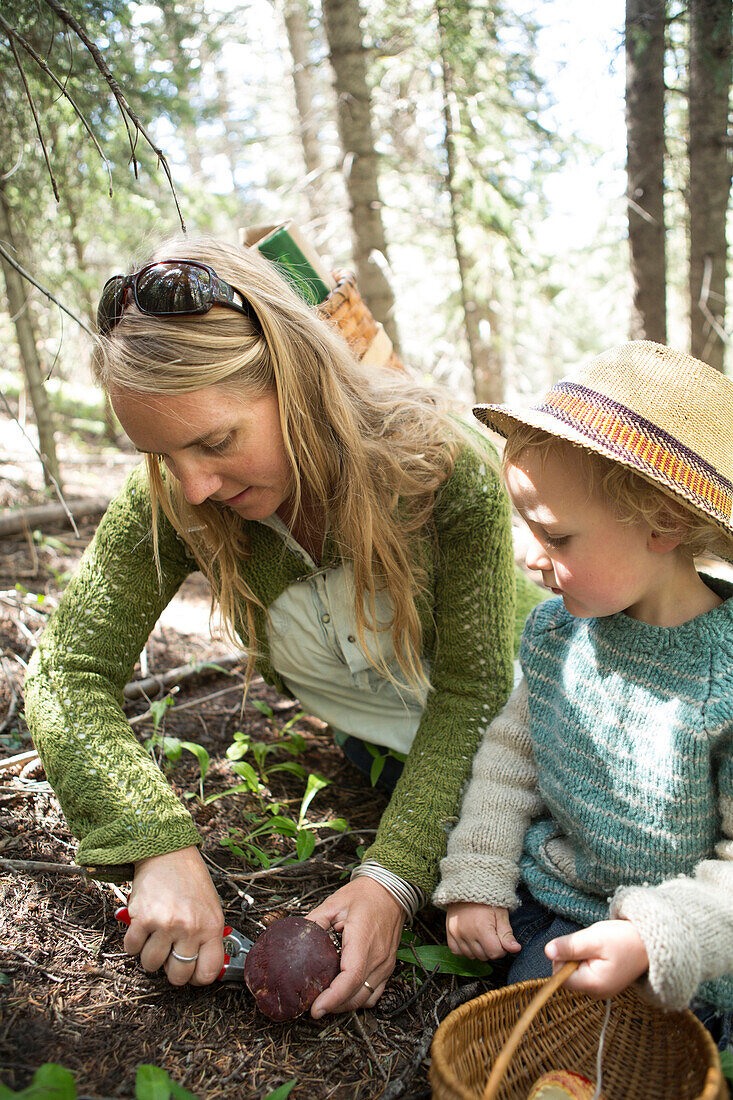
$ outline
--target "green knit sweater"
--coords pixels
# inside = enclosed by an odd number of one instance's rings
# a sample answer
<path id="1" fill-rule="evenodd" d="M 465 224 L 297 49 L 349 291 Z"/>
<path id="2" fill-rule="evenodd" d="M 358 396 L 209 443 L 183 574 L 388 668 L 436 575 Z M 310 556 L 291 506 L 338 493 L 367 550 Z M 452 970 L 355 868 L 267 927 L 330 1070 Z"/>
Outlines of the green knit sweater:
<path id="1" fill-rule="evenodd" d="M 123 689 L 157 618 L 196 565 L 166 519 L 158 520 L 162 581 L 158 579 L 152 553 L 150 500 L 145 475 L 138 469 L 106 513 L 32 659 L 26 683 L 26 715 L 36 745 L 73 833 L 80 839 L 78 861 L 99 866 L 129 863 L 201 842 L 191 818 L 131 729 L 122 710 Z M 491 462 L 466 449 L 438 495 L 434 511 L 434 529 L 423 539 L 423 557 L 429 572 L 428 594 L 419 607 L 432 687 L 404 771 L 367 855 L 429 893 L 437 881 L 437 865 L 445 850 L 446 824 L 455 814 L 481 734 L 508 697 L 512 682 L 512 660 L 527 612 L 542 597 L 539 590 L 514 572 L 509 506 Z M 245 521 L 251 552 L 240 568 L 251 589 L 267 608 L 290 585 L 304 578 L 304 564 L 267 525 Z M 257 621 L 258 672 L 281 692 L 286 690 L 269 660 L 264 614 Z"/>

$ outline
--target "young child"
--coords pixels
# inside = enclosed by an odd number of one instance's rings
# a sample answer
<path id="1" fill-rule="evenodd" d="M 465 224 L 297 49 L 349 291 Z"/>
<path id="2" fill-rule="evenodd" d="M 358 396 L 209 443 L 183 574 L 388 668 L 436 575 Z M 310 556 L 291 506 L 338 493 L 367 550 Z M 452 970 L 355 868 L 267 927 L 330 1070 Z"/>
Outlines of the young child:
<path id="1" fill-rule="evenodd" d="M 556 597 L 536 607 L 527 619 L 520 654 L 523 678 L 504 709 L 485 731 L 433 900 L 447 911 L 447 942 L 454 952 L 484 960 L 513 954 L 507 981 L 544 977 L 570 959 L 582 961 L 566 986 L 605 999 L 639 979 L 647 995 L 669 1009 L 691 1005 L 723 1046 L 729 1039 L 733 1003 L 733 583 L 697 572 L 692 557 L 706 551 L 733 560 L 733 382 L 688 355 L 645 341 L 614 348 L 555 386 L 529 411 L 484 404 L 473 410 L 478 419 L 507 437 L 503 468 L 510 497 L 532 533 L 526 560 Z"/>

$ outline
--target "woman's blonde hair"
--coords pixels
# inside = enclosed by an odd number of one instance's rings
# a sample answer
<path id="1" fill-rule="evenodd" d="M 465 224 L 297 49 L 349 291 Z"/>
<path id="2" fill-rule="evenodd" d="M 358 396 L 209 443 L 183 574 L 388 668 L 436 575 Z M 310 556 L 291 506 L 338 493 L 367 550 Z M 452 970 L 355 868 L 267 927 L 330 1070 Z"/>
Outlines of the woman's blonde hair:
<path id="1" fill-rule="evenodd" d="M 508 434 L 502 460 L 502 468 L 517 464 L 523 452 L 530 448 L 546 454 L 571 448 L 581 457 L 589 494 L 597 494 L 607 502 L 620 522 L 629 525 L 644 521 L 658 536 L 679 539 L 679 549 L 691 557 L 709 554 L 731 559 L 731 541 L 716 523 L 685 503 L 682 499 L 658 487 L 628 467 L 567 440 L 531 426 L 521 425 Z"/>
<path id="2" fill-rule="evenodd" d="M 281 428 L 293 482 L 292 522 L 303 499 L 322 503 L 329 535 L 341 560 L 353 564 L 356 631 L 365 650 L 365 631 L 391 628 L 396 658 L 408 684 L 426 685 L 421 659 L 422 633 L 415 599 L 426 583 L 419 559 L 417 534 L 430 530 L 435 494 L 452 470 L 459 444 L 470 440 L 450 414 L 447 401 L 398 370 L 363 369 L 340 336 L 301 299 L 271 264 L 255 251 L 206 238 L 179 237 L 161 244 L 151 259 L 188 259 L 208 264 L 254 306 L 261 329 L 233 310 L 216 309 L 205 315 L 160 318 L 144 315 L 131 303 L 110 335 L 98 338 L 95 353 L 95 375 L 107 391 L 176 395 L 215 385 L 238 389 L 249 398 L 274 390 L 278 398 Z M 161 508 L 209 581 L 229 639 L 239 634 L 250 657 L 247 673 L 252 671 L 256 654 L 255 610 L 267 611 L 240 575 L 238 565 L 250 552 L 243 520 L 232 510 L 216 503 L 187 504 L 178 480 L 162 473 L 161 456 L 145 456 L 152 500 L 154 553 L 160 570 L 156 521 Z M 376 597 L 380 589 L 387 589 L 395 611 L 391 624 L 376 623 Z"/>

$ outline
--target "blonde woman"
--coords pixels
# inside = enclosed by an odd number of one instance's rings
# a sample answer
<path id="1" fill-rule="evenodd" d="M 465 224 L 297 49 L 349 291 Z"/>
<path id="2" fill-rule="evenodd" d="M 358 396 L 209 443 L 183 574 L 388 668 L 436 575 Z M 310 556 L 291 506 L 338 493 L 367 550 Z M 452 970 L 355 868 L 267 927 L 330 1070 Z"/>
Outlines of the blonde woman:
<path id="1" fill-rule="evenodd" d="M 140 269 L 107 282 L 100 301 L 96 370 L 125 431 L 146 460 L 110 508 L 37 649 L 26 685 L 27 713 L 36 744 L 79 846 L 78 859 L 98 867 L 135 864 L 125 948 L 149 971 L 163 966 L 173 985 L 211 983 L 222 967 L 222 913 L 191 818 L 133 735 L 120 707 L 121 693 L 151 629 L 187 575 L 198 569 L 207 577 L 229 635 L 242 640 L 253 670 L 331 725 L 356 765 L 366 742 L 406 753 L 404 772 L 388 777 L 394 791 L 373 844 L 349 882 L 308 915 L 343 934 L 342 971 L 311 1008 L 314 1018 L 376 1003 L 394 966 L 401 928 L 436 887 L 438 865 L 480 735 L 510 694 L 514 639 L 539 592 L 514 577 L 508 505 L 487 443 L 452 418 L 443 402 L 400 372 L 363 370 L 337 334 L 298 297 L 273 266 L 255 252 L 213 241 L 180 239 L 167 243 Z"/>

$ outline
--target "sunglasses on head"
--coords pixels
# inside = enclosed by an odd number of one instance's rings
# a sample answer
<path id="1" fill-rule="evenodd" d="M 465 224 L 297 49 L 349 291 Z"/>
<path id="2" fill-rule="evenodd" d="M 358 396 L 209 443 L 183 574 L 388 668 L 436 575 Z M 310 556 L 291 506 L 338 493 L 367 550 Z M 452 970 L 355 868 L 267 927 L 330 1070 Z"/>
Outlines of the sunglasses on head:
<path id="1" fill-rule="evenodd" d="M 147 265 L 133 274 L 112 276 L 104 286 L 97 310 L 97 323 L 99 334 L 107 336 L 119 322 L 127 305 L 130 291 L 136 307 L 143 314 L 160 317 L 192 314 L 199 315 L 206 313 L 215 305 L 231 308 L 244 315 L 261 331 L 261 326 L 254 310 L 243 294 L 217 275 L 211 267 L 199 262 L 183 260 L 163 260 Z"/>

